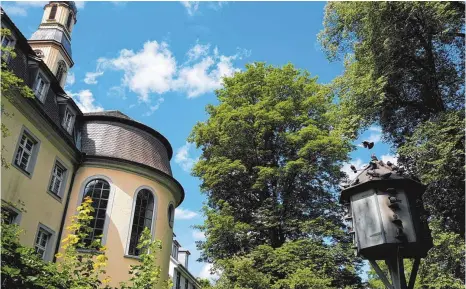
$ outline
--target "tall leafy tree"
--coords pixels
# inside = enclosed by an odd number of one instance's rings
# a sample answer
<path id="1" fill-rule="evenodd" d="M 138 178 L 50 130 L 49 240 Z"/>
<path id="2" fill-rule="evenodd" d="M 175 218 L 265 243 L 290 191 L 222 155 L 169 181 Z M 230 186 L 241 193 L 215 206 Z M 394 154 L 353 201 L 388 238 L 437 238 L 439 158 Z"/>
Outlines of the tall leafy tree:
<path id="1" fill-rule="evenodd" d="M 463 235 L 465 227 L 464 197 L 464 153 L 459 152 L 464 146 L 464 31 L 464 2 L 332 2 L 326 5 L 324 29 L 318 36 L 329 59 L 346 58 L 346 72 L 333 82 L 333 88 L 340 101 L 341 127 L 352 137 L 356 136 L 358 130 L 376 122 L 381 125 L 385 139 L 391 141 L 395 148 L 407 147 L 398 151 L 400 155 L 399 161 L 419 177 L 428 187 L 424 200 L 427 207 L 437 219 L 442 220 L 447 228 Z M 449 130 L 442 130 L 445 137 L 433 136 L 433 127 L 439 129 L 448 124 Z M 420 154 L 415 148 L 420 145 L 424 148 L 435 148 L 437 152 Z M 423 159 L 429 154 L 429 164 Z M 430 130 L 430 136 L 425 136 L 426 130 Z"/>
<path id="2" fill-rule="evenodd" d="M 292 270 L 279 271 L 271 267 L 266 268 L 269 259 L 258 260 L 258 250 L 264 249 L 264 254 L 269 250 L 274 254 L 285 246 L 299 246 L 297 242 L 318 236 L 312 248 L 322 248 L 334 238 L 347 245 L 348 239 L 341 233 L 337 201 L 333 192 L 341 177 L 340 168 L 351 148 L 350 143 L 332 125 L 332 101 L 327 90 L 306 72 L 295 69 L 291 64 L 278 68 L 259 63 L 246 65 L 246 71 L 224 79 L 224 87 L 216 92 L 220 104 L 207 106 L 209 120 L 196 124 L 190 138 L 203 152 L 192 173 L 202 180 L 201 189 L 209 197 L 205 211 L 207 218 L 206 223 L 198 228 L 206 232 L 207 241 L 197 243 L 202 252 L 201 259 L 219 265 L 229 282 L 237 280 L 233 272 L 240 266 L 253 262 L 257 272 L 266 276 L 255 283 L 240 288 L 268 288 L 281 280 L 289 278 Z M 351 258 L 346 247 L 342 254 L 333 251 L 338 258 L 333 259 L 333 266 L 338 269 L 327 276 L 334 283 L 357 283 L 351 270 Z M 316 262 L 325 256 L 314 256 Z"/>

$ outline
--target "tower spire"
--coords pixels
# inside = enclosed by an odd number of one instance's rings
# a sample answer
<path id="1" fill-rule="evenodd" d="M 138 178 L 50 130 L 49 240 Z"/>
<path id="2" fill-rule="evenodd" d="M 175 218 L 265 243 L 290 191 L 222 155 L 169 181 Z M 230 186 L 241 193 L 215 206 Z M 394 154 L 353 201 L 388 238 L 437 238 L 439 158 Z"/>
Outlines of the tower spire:
<path id="1" fill-rule="evenodd" d="M 68 70 L 74 65 L 71 48 L 71 34 L 77 21 L 77 9 L 74 1 L 50 1 L 44 8 L 44 13 L 38 29 L 30 38 L 29 43 L 36 53 L 36 55 L 42 59 L 57 78 L 61 86 L 64 87 L 66 80 Z"/>

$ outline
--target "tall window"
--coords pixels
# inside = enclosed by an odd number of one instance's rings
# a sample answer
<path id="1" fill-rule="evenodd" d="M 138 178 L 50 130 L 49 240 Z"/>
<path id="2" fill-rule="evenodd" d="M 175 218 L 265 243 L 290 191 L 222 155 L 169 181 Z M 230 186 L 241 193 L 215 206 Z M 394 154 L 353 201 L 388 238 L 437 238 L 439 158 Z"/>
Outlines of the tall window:
<path id="1" fill-rule="evenodd" d="M 34 247 L 37 254 L 43 259 L 45 259 L 47 250 L 51 236 L 51 234 L 42 228 L 40 226 L 36 237 L 36 238 Z"/>
<path id="2" fill-rule="evenodd" d="M 55 19 L 55 17 L 57 10 L 57 5 L 53 5 L 51 8 L 51 10 L 49 16 L 49 20 Z"/>
<path id="3" fill-rule="evenodd" d="M 140 250 L 137 247 L 140 237 L 144 228 L 148 228 L 150 231 L 152 224 L 152 219 L 154 208 L 154 199 L 153 194 L 148 189 L 143 189 L 138 192 L 135 205 L 131 233 L 128 255 L 138 256 L 140 254 Z"/>
<path id="4" fill-rule="evenodd" d="M 188 279 L 185 279 L 185 289 L 188 289 L 189 285 Z"/>
<path id="5" fill-rule="evenodd" d="M 57 70 L 56 77 L 59 83 L 61 84 L 64 75 L 65 75 L 67 71 L 65 62 L 61 60 L 58 64 L 58 68 Z"/>
<path id="6" fill-rule="evenodd" d="M 37 75 L 36 81 L 35 81 L 33 90 L 36 97 L 42 102 L 44 103 L 47 92 L 49 83 L 48 82 L 44 75 L 40 72 Z"/>
<path id="7" fill-rule="evenodd" d="M 173 228 L 174 220 L 174 208 L 173 204 L 170 204 L 168 208 L 168 217 L 169 225 L 172 229 Z"/>
<path id="8" fill-rule="evenodd" d="M 103 234 L 105 220 L 108 201 L 110 193 L 110 186 L 108 182 L 102 179 L 94 179 L 87 183 L 84 190 L 84 197 L 88 196 L 92 198 L 92 206 L 95 210 L 92 214 L 93 218 L 89 225 L 92 230 L 89 234 L 85 240 L 85 244 L 89 245 L 96 239 L 100 238 L 99 236 Z"/>
<path id="9" fill-rule="evenodd" d="M 72 12 L 71 11 L 68 15 L 67 24 L 66 22 L 66 27 L 69 31 L 70 29 L 71 23 L 73 16 Z"/>
<path id="10" fill-rule="evenodd" d="M 178 289 L 180 289 L 181 283 L 180 285 L 181 281 L 180 283 L 181 276 L 180 272 L 177 271 L 176 274 L 177 272 L 176 281 L 175 288 Z"/>
<path id="11" fill-rule="evenodd" d="M 62 126 L 71 134 L 73 129 L 74 121 L 75 116 L 67 106 L 63 120 Z"/>
<path id="12" fill-rule="evenodd" d="M 173 258 L 178 259 L 178 245 L 176 241 L 174 239 L 172 243 L 172 248 L 171 255 Z"/>
<path id="13" fill-rule="evenodd" d="M 22 137 L 21 137 L 15 159 L 15 164 L 20 168 L 25 171 L 29 171 L 31 161 L 33 154 L 35 142 L 30 136 L 25 133 L 23 133 Z"/>
<path id="14" fill-rule="evenodd" d="M 52 176 L 49 187 L 49 191 L 53 193 L 58 196 L 60 196 L 64 183 L 65 176 L 66 170 L 60 163 L 56 162 L 52 172 Z"/>

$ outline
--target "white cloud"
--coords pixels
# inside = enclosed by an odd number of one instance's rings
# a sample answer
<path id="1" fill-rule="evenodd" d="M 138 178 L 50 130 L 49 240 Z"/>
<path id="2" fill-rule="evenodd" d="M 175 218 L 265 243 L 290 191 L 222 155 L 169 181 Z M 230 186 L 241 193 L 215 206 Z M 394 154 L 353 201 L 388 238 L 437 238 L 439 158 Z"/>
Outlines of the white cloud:
<path id="1" fill-rule="evenodd" d="M 204 232 L 198 231 L 192 231 L 192 236 L 194 240 L 203 240 L 205 239 L 205 235 Z"/>
<path id="2" fill-rule="evenodd" d="M 368 139 L 369 142 L 373 142 L 374 144 L 380 141 L 381 139 L 381 134 L 379 133 L 374 133 L 370 135 Z"/>
<path id="3" fill-rule="evenodd" d="M 66 81 L 66 85 L 73 85 L 75 82 L 75 76 L 73 72 L 69 71 L 67 75 Z"/>
<path id="4" fill-rule="evenodd" d="M 187 93 L 188 98 L 193 98 L 222 87 L 223 82 L 223 78 L 231 76 L 236 72 L 240 71 L 240 69 L 233 66 L 233 60 L 240 59 L 243 57 L 244 52 L 239 52 L 231 56 L 220 55 L 216 46 L 213 51 L 213 55 L 207 56 L 191 66 L 185 66 L 180 69 L 177 80 L 174 83 L 175 88 L 179 90 L 184 91 Z"/>
<path id="5" fill-rule="evenodd" d="M 190 172 L 197 159 L 192 158 L 189 154 L 189 150 L 194 147 L 194 145 L 190 143 L 186 142 L 186 144 L 179 148 L 178 149 L 175 156 L 175 162 L 179 165 L 180 165 L 183 170 L 187 172 Z"/>
<path id="6" fill-rule="evenodd" d="M 159 97 L 159 98 L 156 103 L 155 105 L 150 105 L 149 107 L 149 111 L 144 114 L 143 116 L 148 116 L 152 115 L 155 111 L 159 109 L 160 105 L 164 102 L 164 98 L 163 97 Z"/>
<path id="7" fill-rule="evenodd" d="M 103 107 L 99 106 L 95 104 L 94 103 L 95 100 L 91 91 L 86 89 L 87 90 L 82 90 L 77 93 L 73 93 L 68 91 L 66 93 L 73 98 L 75 102 L 81 110 L 84 113 L 88 112 L 92 112 L 103 111 Z"/>
<path id="8" fill-rule="evenodd" d="M 163 42 L 159 44 L 157 41 L 149 41 L 144 44 L 143 49 L 136 53 L 132 50 L 124 49 L 120 51 L 120 55 L 116 58 L 112 59 L 100 59 L 103 68 L 108 68 L 123 71 L 124 75 L 122 80 L 122 84 L 139 95 L 139 100 L 143 102 L 149 103 L 149 93 L 156 93 L 161 94 L 167 92 L 171 89 L 172 78 L 176 71 L 176 62 L 169 49 L 167 44 Z"/>
<path id="9" fill-rule="evenodd" d="M 193 61 L 198 59 L 202 56 L 206 56 L 208 53 L 210 48 L 210 44 L 203 45 L 198 43 L 196 43 L 196 45 L 191 48 L 187 53 L 188 59 L 188 61 Z"/>
<path id="10" fill-rule="evenodd" d="M 79 10 L 79 9 L 83 9 L 86 3 L 85 1 L 75 1 L 76 8 Z"/>
<path id="11" fill-rule="evenodd" d="M 219 275 L 217 273 L 211 274 L 212 267 L 213 265 L 209 263 L 206 263 L 202 268 L 200 272 L 198 277 L 204 279 L 208 279 L 214 281 L 218 279 L 219 277 Z"/>
<path id="12" fill-rule="evenodd" d="M 199 7 L 199 1 L 181 1 L 181 3 L 186 9 L 188 14 L 191 16 L 195 14 Z"/>
<path id="13" fill-rule="evenodd" d="M 103 75 L 105 73 L 102 71 L 98 72 L 98 71 L 94 72 L 86 72 L 84 81 L 86 84 L 97 84 L 97 78 Z"/>
<path id="14" fill-rule="evenodd" d="M 110 88 L 107 94 L 107 95 L 115 97 L 120 97 L 118 98 L 126 99 L 126 95 L 125 90 L 123 87 L 119 86 L 114 86 Z"/>
<path id="15" fill-rule="evenodd" d="M 389 161 L 394 164 L 397 165 L 397 161 L 398 157 L 393 155 L 389 155 L 389 154 L 387 155 L 383 155 L 381 156 L 381 160 L 385 163 L 387 163 Z"/>
<path id="16" fill-rule="evenodd" d="M 27 16 L 28 14 L 28 9 L 31 8 L 42 8 L 49 3 L 47 2 L 49 1 L 26 1 L 6 2 L 5 1 L 2 3 L 2 7 L 9 15 L 22 16 Z M 78 9 L 83 9 L 85 5 L 85 1 L 75 1 L 75 4 Z"/>
<path id="17" fill-rule="evenodd" d="M 194 218 L 198 216 L 198 213 L 195 212 L 188 209 L 184 209 L 181 207 L 179 207 L 175 209 L 175 219 L 180 220 L 189 220 Z"/>
<path id="18" fill-rule="evenodd" d="M 362 160 L 358 158 L 358 159 L 355 160 L 348 163 L 345 163 L 341 169 L 341 171 L 346 173 L 348 175 L 348 179 L 351 180 L 355 178 L 360 172 L 354 173 L 352 169 L 351 170 L 351 165 L 354 165 L 358 171 L 366 166 L 366 164 L 363 164 Z"/>
<path id="19" fill-rule="evenodd" d="M 85 82 L 89 84 L 97 83 L 96 78 L 101 76 L 109 70 L 122 71 L 123 75 L 119 86 L 124 89 L 128 89 L 138 95 L 138 101 L 146 104 L 150 110 L 147 114 L 157 110 L 164 99 L 159 96 L 170 91 L 185 92 L 188 98 L 194 98 L 222 87 L 223 78 L 241 70 L 235 66 L 234 61 L 250 55 L 250 51 L 238 49 L 234 55 L 227 56 L 220 54 L 218 48 L 210 49 L 211 45 L 197 43 L 186 52 L 187 61 L 182 65 L 177 65 L 177 61 L 165 42 L 147 41 L 141 50 L 137 51 L 122 49 L 116 58 L 98 58 L 96 72 L 87 72 Z M 153 97 L 157 97 L 156 104 L 152 103 Z"/>
<path id="20" fill-rule="evenodd" d="M 380 126 L 373 126 L 369 127 L 369 130 L 372 131 L 380 133 L 382 132 L 382 130 Z"/>

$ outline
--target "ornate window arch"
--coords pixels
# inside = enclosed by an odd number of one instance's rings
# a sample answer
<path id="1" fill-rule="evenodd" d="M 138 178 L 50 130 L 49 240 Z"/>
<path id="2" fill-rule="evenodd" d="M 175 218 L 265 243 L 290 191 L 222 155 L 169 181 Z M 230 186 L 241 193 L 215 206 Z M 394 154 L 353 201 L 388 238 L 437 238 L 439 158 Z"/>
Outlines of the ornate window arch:
<path id="1" fill-rule="evenodd" d="M 102 178 L 96 178 L 87 182 L 84 189 L 81 201 L 88 196 L 92 198 L 92 206 L 95 210 L 92 214 L 93 218 L 89 225 L 92 230 L 89 234 L 85 241 L 86 244 L 89 245 L 95 240 L 100 238 L 100 236 L 104 234 L 105 224 L 108 205 L 109 200 L 111 195 L 109 182 Z"/>
<path id="2" fill-rule="evenodd" d="M 67 68 L 66 63 L 62 60 L 61 59 L 58 63 L 57 74 L 56 72 L 56 77 L 59 83 L 61 84 L 62 80 L 64 76 L 67 72 Z"/>
<path id="3" fill-rule="evenodd" d="M 147 187 L 143 186 L 137 190 L 134 200 L 133 205 L 133 210 L 132 214 L 128 250 L 128 255 L 134 256 L 138 256 L 140 254 L 140 250 L 137 247 L 140 237 L 144 229 L 147 228 L 153 232 L 153 225 L 155 220 L 156 204 L 156 199 L 155 195 L 152 190 Z"/>

